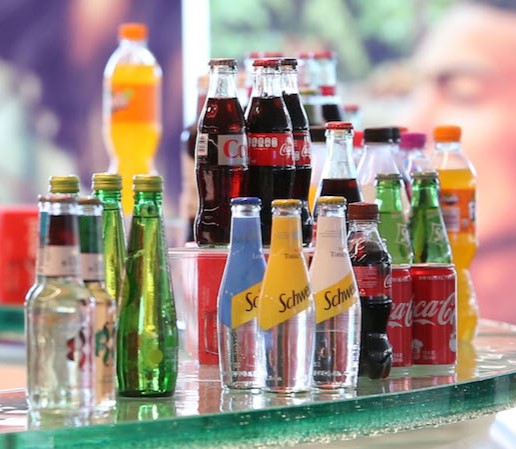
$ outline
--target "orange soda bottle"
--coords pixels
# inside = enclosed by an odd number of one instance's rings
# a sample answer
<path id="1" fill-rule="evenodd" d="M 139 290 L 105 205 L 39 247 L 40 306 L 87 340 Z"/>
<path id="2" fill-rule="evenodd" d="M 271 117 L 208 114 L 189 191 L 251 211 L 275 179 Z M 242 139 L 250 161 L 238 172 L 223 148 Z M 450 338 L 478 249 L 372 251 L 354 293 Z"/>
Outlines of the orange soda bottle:
<path id="1" fill-rule="evenodd" d="M 441 187 L 440 202 L 457 274 L 458 339 L 465 341 L 471 341 L 476 333 L 479 312 L 477 300 L 469 270 L 478 246 L 478 242 L 476 234 L 476 170 L 461 149 L 461 128 L 457 126 L 438 126 L 434 130 L 435 149 L 432 154 L 430 164 L 438 171 Z"/>
<path id="2" fill-rule="evenodd" d="M 154 56 L 147 47 L 148 28 L 140 23 L 125 23 L 120 25 L 118 31 L 119 45 L 109 59 L 104 71 L 103 102 L 103 127 L 104 141 L 110 155 L 110 166 L 108 171 L 123 175 L 122 206 L 125 214 L 130 213 L 133 205 L 132 188 L 133 176 L 137 174 L 155 174 L 154 159 L 162 133 L 161 110 L 161 93 L 162 71 Z"/>

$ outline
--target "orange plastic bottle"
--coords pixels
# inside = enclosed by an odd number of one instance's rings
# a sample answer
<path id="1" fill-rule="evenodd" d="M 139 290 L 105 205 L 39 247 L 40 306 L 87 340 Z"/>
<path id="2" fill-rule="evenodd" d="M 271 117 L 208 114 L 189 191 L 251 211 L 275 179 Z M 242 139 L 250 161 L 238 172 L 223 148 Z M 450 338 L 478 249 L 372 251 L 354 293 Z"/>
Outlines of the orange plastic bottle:
<path id="1" fill-rule="evenodd" d="M 472 164 L 462 151 L 460 142 L 461 136 L 461 128 L 457 126 L 438 126 L 434 130 L 435 149 L 432 154 L 430 163 L 439 173 L 441 190 L 440 201 L 455 264 L 457 272 L 457 288 L 458 326 L 457 335 L 460 340 L 471 341 L 476 333 L 478 318 L 478 306 L 475 292 L 469 269 L 476 252 L 478 245 L 476 233 L 476 172 Z"/>
<path id="2" fill-rule="evenodd" d="M 118 29 L 119 45 L 107 62 L 104 73 L 103 106 L 103 127 L 104 141 L 111 158 L 109 172 L 121 174 L 123 179 L 122 202 L 124 213 L 130 213 L 133 205 L 132 193 L 132 177 L 137 174 L 155 174 L 154 159 L 162 134 L 161 109 L 161 93 L 162 71 L 154 56 L 147 47 L 148 29 L 143 23 L 123 23 Z"/>

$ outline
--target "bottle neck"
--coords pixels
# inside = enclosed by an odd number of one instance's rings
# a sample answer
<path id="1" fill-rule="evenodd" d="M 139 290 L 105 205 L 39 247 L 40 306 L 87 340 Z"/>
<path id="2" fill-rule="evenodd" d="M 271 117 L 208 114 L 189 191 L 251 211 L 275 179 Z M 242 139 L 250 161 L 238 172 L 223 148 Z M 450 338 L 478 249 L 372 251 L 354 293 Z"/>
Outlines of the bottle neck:
<path id="1" fill-rule="evenodd" d="M 255 67 L 253 77 L 253 87 L 251 97 L 278 97 L 282 95 L 280 73 L 277 68 L 269 67 Z"/>
<path id="2" fill-rule="evenodd" d="M 131 47 L 137 47 L 135 46 L 146 48 L 148 47 L 148 41 L 145 39 L 138 40 L 134 39 L 129 39 L 123 38 L 119 40 L 119 43 L 120 47 L 126 48 Z"/>
<path id="3" fill-rule="evenodd" d="M 328 251 L 343 250 L 347 251 L 347 245 L 346 241 L 347 237 L 346 230 L 346 222 L 344 210 L 338 211 L 324 211 L 323 213 L 319 207 L 319 214 L 317 220 L 317 235 L 315 251 Z"/>
<path id="4" fill-rule="evenodd" d="M 275 211 L 272 218 L 271 241 L 270 250 L 272 254 L 285 251 L 302 251 L 302 239 L 300 219 L 300 212 L 290 213 L 283 213 Z"/>
<path id="5" fill-rule="evenodd" d="M 412 208 L 422 207 L 435 208 L 439 207 L 439 202 L 438 187 L 435 181 L 427 181 L 415 180 L 413 186 Z"/>
<path id="6" fill-rule="evenodd" d="M 94 190 L 94 196 L 98 198 L 103 204 L 104 210 L 121 210 L 121 191 L 117 190 Z"/>
<path id="7" fill-rule="evenodd" d="M 378 207 L 380 212 L 402 212 L 401 189 L 401 185 L 400 181 L 393 181 L 378 181 L 376 188 L 376 195 Z"/>
<path id="8" fill-rule="evenodd" d="M 134 195 L 134 206 L 133 215 L 134 217 L 149 218 L 161 218 L 162 212 L 162 193 L 158 192 L 136 192 Z"/>
<path id="9" fill-rule="evenodd" d="M 459 142 L 436 142 L 435 145 L 435 150 L 438 152 L 452 152 L 456 153 L 461 152 L 461 143 Z"/>
<path id="10" fill-rule="evenodd" d="M 87 282 L 104 282 L 105 276 L 103 258 L 102 219 L 102 208 L 99 206 L 85 205 L 78 205 L 79 220 L 80 245 L 81 259 L 81 268 L 83 280 Z"/>
<path id="11" fill-rule="evenodd" d="M 283 94 L 299 94 L 298 77 L 297 70 L 290 67 L 282 67 L 281 83 Z"/>
<path id="12" fill-rule="evenodd" d="M 342 178 L 357 179 L 357 171 L 352 154 L 353 152 L 353 132 L 350 130 L 328 130 L 326 138 L 326 142 L 328 158 L 327 160 L 328 172 L 327 174 L 323 174 L 323 178 Z"/>
<path id="13" fill-rule="evenodd" d="M 236 246 L 244 245 L 249 248 L 261 249 L 261 237 L 260 214 L 260 210 L 259 206 L 245 205 L 232 206 L 232 219 L 230 243 L 230 252 L 238 247 Z"/>
<path id="14" fill-rule="evenodd" d="M 209 84 L 207 97 L 212 98 L 237 98 L 236 75 L 236 70 L 225 66 L 216 66 L 211 68 L 209 78 Z"/>
<path id="15" fill-rule="evenodd" d="M 369 240 L 382 241 L 378 230 L 378 222 L 375 220 L 351 220 L 349 234 L 363 234 L 366 239 Z"/>

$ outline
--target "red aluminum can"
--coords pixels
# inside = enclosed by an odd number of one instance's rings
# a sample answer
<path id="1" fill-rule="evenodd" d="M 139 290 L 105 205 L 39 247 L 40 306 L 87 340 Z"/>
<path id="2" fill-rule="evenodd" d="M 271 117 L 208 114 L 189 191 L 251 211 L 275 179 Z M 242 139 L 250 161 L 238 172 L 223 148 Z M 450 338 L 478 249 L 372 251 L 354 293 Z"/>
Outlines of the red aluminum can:
<path id="1" fill-rule="evenodd" d="M 393 349 L 393 367 L 408 367 L 412 365 L 412 281 L 410 271 L 410 265 L 406 264 L 401 264 L 397 265 L 392 265 L 392 307 L 389 318 L 388 324 L 387 335 Z"/>
<path id="2" fill-rule="evenodd" d="M 426 264 L 413 264 L 410 271 L 412 277 L 413 297 L 413 363 L 417 365 L 441 365 L 454 366 L 457 358 L 456 311 L 456 272 L 453 264 L 426 263 Z"/>

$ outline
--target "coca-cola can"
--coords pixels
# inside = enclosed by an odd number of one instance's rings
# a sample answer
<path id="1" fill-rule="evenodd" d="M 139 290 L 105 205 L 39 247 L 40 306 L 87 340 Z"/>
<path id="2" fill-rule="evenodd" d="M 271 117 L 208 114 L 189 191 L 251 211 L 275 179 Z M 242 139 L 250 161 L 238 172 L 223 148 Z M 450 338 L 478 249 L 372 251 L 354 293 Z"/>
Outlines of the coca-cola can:
<path id="1" fill-rule="evenodd" d="M 398 265 L 392 265 L 392 306 L 388 323 L 387 335 L 393 349 L 393 368 L 400 367 L 408 367 L 412 366 L 412 308 L 413 304 L 412 297 L 412 280 L 410 272 L 410 265 L 406 264 L 400 264 Z"/>
<path id="2" fill-rule="evenodd" d="M 426 263 L 412 265 L 410 272 L 412 278 L 413 298 L 413 338 L 412 342 L 413 356 L 413 364 L 418 365 L 437 365 L 445 369 L 454 369 L 457 357 L 456 310 L 456 272 L 453 264 Z"/>

